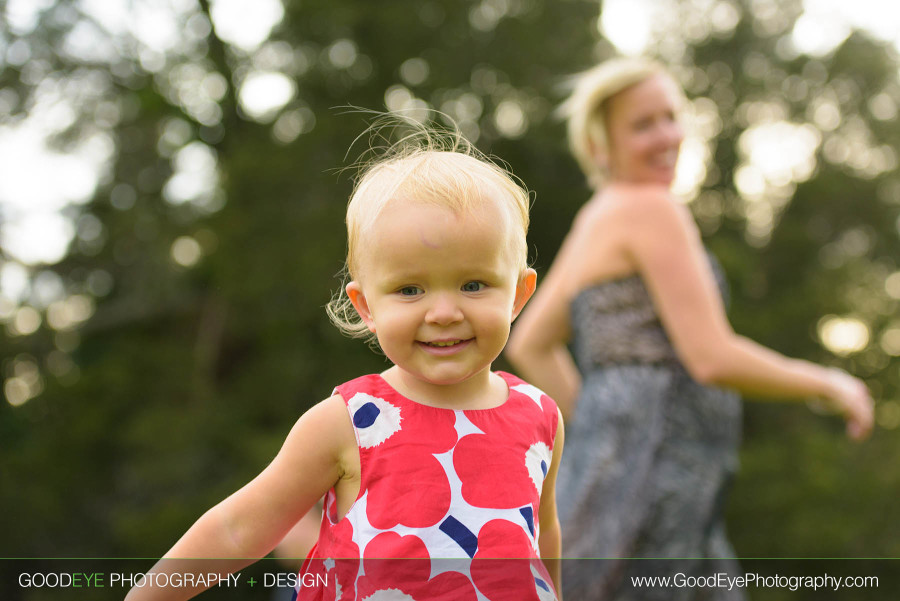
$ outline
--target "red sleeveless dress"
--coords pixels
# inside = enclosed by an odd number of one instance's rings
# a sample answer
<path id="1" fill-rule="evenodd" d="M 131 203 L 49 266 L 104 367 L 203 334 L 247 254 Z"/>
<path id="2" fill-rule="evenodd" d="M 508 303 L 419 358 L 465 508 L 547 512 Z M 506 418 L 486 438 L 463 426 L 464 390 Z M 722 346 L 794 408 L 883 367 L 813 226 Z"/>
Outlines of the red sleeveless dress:
<path id="1" fill-rule="evenodd" d="M 499 407 L 477 410 L 456 410 L 431 407 L 403 397 L 379 375 L 363 376 L 335 388 L 348 407 L 360 453 L 361 479 L 359 496 L 344 518 L 337 520 L 334 490 L 328 492 L 318 541 L 300 571 L 296 599 L 303 601 L 530 601 L 556 600 L 552 582 L 538 554 L 540 492 L 551 460 L 558 419 L 556 404 L 541 391 L 509 373 L 497 372 L 508 384 L 509 398 Z"/>

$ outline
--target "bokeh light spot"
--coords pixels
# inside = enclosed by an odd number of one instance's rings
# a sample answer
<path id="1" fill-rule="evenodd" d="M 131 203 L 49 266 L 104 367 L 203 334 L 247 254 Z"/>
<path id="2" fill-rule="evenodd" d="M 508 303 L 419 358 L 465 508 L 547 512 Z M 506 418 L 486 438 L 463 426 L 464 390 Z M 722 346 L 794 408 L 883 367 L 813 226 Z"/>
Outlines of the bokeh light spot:
<path id="1" fill-rule="evenodd" d="M 240 89 L 239 100 L 242 110 L 255 120 L 261 122 L 268 122 L 274 119 L 281 109 L 295 97 L 297 92 L 296 85 L 292 79 L 280 72 L 265 72 L 257 71 L 249 74 L 245 79 Z"/>
<path id="2" fill-rule="evenodd" d="M 818 331 L 819 339 L 826 348 L 833 353 L 842 356 L 846 356 L 861 351 L 867 347 L 870 337 L 869 328 L 865 323 L 858 319 L 850 317 L 841 317 L 830 315 L 822 318 L 818 324 Z"/>
<path id="3" fill-rule="evenodd" d="M 198 263 L 202 255 L 202 250 L 200 245 L 194 238 L 187 236 L 182 236 L 175 240 L 171 248 L 171 258 L 178 264 L 185 267 L 191 267 Z"/>

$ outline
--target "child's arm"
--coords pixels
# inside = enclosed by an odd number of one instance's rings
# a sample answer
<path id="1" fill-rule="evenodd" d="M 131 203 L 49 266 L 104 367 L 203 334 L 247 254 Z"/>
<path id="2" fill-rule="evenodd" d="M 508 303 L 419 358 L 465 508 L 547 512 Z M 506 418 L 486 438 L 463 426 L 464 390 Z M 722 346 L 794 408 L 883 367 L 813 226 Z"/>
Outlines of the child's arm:
<path id="1" fill-rule="evenodd" d="M 269 553 L 298 520 L 344 475 L 349 453 L 356 453 L 356 443 L 343 400 L 335 395 L 311 408 L 295 424 L 275 459 L 253 480 L 201 516 L 153 568 L 152 572 L 173 574 L 192 573 L 197 574 L 218 573 L 223 576 L 247 565 Z M 209 587 L 183 588 L 166 588 L 146 586 L 132 588 L 126 601 L 175 600 L 189 599 Z M 190 558 L 206 558 L 203 562 Z"/>
<path id="2" fill-rule="evenodd" d="M 560 411 L 554 444 L 551 463 L 542 487 L 539 514 L 540 533 L 539 538 L 539 547 L 542 560 L 547 568 L 553 581 L 559 600 L 562 601 L 561 574 L 561 540 L 559 519 L 557 514 L 556 495 L 556 478 L 564 444 L 564 429 L 563 418 Z"/>

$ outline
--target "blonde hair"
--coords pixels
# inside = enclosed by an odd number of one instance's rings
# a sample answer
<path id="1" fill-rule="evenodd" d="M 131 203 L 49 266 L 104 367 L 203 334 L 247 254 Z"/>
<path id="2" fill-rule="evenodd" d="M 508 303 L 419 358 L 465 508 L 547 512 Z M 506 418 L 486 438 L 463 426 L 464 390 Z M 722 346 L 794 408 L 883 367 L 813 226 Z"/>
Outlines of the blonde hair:
<path id="1" fill-rule="evenodd" d="M 443 130 L 434 125 L 424 125 L 402 115 L 388 114 L 379 117 L 367 131 L 370 135 L 370 150 L 358 165 L 359 171 L 346 213 L 348 244 L 342 287 L 327 305 L 326 310 L 333 324 L 348 336 L 367 339 L 371 344 L 375 338 L 355 310 L 345 292 L 346 282 L 359 278 L 362 234 L 370 228 L 385 207 L 392 202 L 413 202 L 446 208 L 457 214 L 472 213 L 491 201 L 501 203 L 509 220 L 510 247 L 520 272 L 527 267 L 527 232 L 529 225 L 530 194 L 521 182 L 506 168 L 479 152 L 456 130 Z M 384 141 L 397 129 L 406 130 L 406 134 L 396 143 L 378 146 L 372 140 Z"/>
<path id="2" fill-rule="evenodd" d="M 603 168 L 598 163 L 595 156 L 597 150 L 605 152 L 609 150 L 607 115 L 608 100 L 628 88 L 658 74 L 669 75 L 664 66 L 658 62 L 644 58 L 630 57 L 618 57 L 606 61 L 574 77 L 573 91 L 559 108 L 559 112 L 567 121 L 568 140 L 571 151 L 587 178 L 589 185 L 596 188 L 602 185 L 606 175 Z"/>

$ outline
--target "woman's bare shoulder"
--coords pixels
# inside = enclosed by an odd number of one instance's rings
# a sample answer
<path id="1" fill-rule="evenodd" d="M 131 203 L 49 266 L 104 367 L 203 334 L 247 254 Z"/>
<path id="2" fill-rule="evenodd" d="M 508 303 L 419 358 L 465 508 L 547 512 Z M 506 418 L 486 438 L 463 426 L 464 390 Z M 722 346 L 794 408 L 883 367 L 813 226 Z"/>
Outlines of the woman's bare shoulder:
<path id="1" fill-rule="evenodd" d="M 662 185 L 618 183 L 610 186 L 604 190 L 600 198 L 609 209 L 617 212 L 628 213 L 649 208 L 660 208 L 670 205 L 678 204 L 669 190 Z"/>
<path id="2" fill-rule="evenodd" d="M 573 221 L 572 231 L 593 231 L 596 227 L 601 227 L 620 212 L 624 204 L 624 198 L 618 191 L 605 189 L 595 193 L 578 211 Z"/>
<path id="3" fill-rule="evenodd" d="M 651 231 L 662 230 L 692 228 L 693 219 L 687 206 L 674 197 L 666 187 L 654 185 L 617 184 L 607 191 L 608 195 L 604 200 L 608 207 L 607 217 L 621 227 L 643 229 L 648 227 Z"/>

